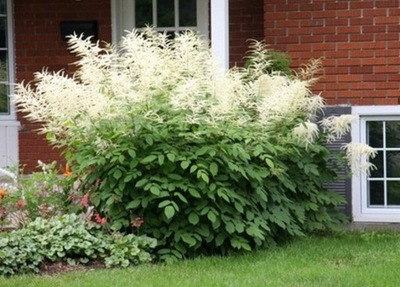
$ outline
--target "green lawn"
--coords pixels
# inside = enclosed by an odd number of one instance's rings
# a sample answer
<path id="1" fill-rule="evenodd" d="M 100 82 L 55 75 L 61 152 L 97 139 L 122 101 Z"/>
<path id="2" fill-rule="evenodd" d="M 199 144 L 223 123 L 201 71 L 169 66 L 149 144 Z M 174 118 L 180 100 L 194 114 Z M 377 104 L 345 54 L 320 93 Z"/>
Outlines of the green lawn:
<path id="1" fill-rule="evenodd" d="M 169 287 L 224 286 L 308 286 L 348 286 L 355 287 L 380 286 L 400 286 L 400 233 L 367 232 L 369 233 L 346 233 L 340 236 L 324 237 L 312 237 L 297 240 L 284 246 L 240 256 L 234 256 L 223 258 L 216 257 L 183 261 L 173 265 L 166 266 L 162 265 L 144 266 L 123 270 L 103 270 L 73 273 L 51 277 L 45 276 L 21 276 L 10 278 L 0 278 L 0 287 L 19 286 L 53 287 L 66 286 L 76 287 L 129 286 L 165 286 Z"/>

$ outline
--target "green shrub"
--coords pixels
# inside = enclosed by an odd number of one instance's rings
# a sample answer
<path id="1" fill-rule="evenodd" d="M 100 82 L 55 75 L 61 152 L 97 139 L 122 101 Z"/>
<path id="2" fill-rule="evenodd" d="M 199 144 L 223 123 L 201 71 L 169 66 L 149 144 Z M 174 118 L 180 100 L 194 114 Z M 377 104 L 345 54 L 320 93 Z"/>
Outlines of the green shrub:
<path id="1" fill-rule="evenodd" d="M 260 133 L 250 127 L 244 130 L 227 125 L 223 129 L 184 124 L 176 117 L 161 122 L 152 122 L 136 116 L 131 120 L 135 125 L 136 132 L 134 137 L 122 137 L 115 135 L 114 144 L 119 147 L 99 155 L 95 146 L 83 144 L 74 152 L 78 173 L 90 169 L 84 190 L 90 190 L 100 177 L 101 185 L 90 194 L 91 202 L 109 218 L 114 230 L 130 230 L 132 219 L 139 217 L 145 221 L 140 228 L 141 233 L 157 238 L 159 245 L 159 254 L 164 260 L 172 254 L 178 257 L 217 253 L 224 254 L 232 249 L 249 250 L 268 244 L 282 236 L 292 236 L 332 227 L 343 219 L 334 207 L 345 202 L 340 195 L 326 190 L 323 185 L 334 178 L 334 173 L 327 168 L 330 157 L 329 151 L 321 144 L 315 144 L 307 149 L 297 145 L 272 141 L 270 132 Z M 98 135 L 113 133 L 110 125 L 104 122 Z"/>
<path id="2" fill-rule="evenodd" d="M 192 33 L 177 35 L 172 41 L 165 35 L 149 30 L 144 33 L 131 33 L 116 47 L 107 46 L 103 48 L 88 41 L 73 37 L 70 43 L 73 51 L 80 57 L 76 74 L 72 79 L 60 73 L 37 73 L 35 87 L 19 85 L 17 100 L 21 109 L 27 113 L 29 119 L 44 122 L 43 130 L 51 143 L 65 149 L 65 155 L 81 185 L 81 192 L 89 195 L 91 203 L 116 231 L 134 231 L 158 239 L 158 257 L 163 260 L 209 254 L 225 254 L 234 250 L 250 250 L 264 246 L 287 237 L 330 228 L 342 222 L 343 217 L 335 208 L 344 201 L 341 196 L 325 189 L 323 185 L 336 176 L 330 167 L 330 153 L 324 145 L 326 141 L 335 140 L 347 132 L 352 119 L 346 116 L 329 118 L 321 122 L 320 129 L 315 121 L 316 115 L 324 106 L 322 98 L 309 91 L 319 64 L 315 60 L 292 77 L 265 73 L 272 63 L 263 43 L 255 43 L 250 54 L 252 58 L 247 67 L 224 72 L 214 62 L 208 45 Z M 361 149 L 368 157 L 374 153 L 369 147 L 351 148 L 351 160 L 358 161 Z"/>
<path id="3" fill-rule="evenodd" d="M 263 44 L 263 48 L 268 52 L 266 54 L 268 59 L 271 63 L 265 68 L 264 72 L 267 73 L 281 73 L 286 76 L 290 77 L 293 76 L 293 72 L 291 66 L 292 61 L 290 55 L 284 52 L 272 50 L 268 50 Z M 252 59 L 255 57 L 252 54 L 246 62 L 245 65 L 247 68 L 250 64 L 251 66 Z M 256 46 L 259 45 L 261 44 L 256 42 L 252 44 Z"/>
<path id="4" fill-rule="evenodd" d="M 103 231 L 97 226 L 82 220 L 77 215 L 71 214 L 72 215 L 55 216 L 49 219 L 38 218 L 23 228 L 9 233 L 4 233 L 0 234 L 0 275 L 11 275 L 25 273 L 39 272 L 40 265 L 48 261 L 53 262 L 61 260 L 65 260 L 70 264 L 74 264 L 79 263 L 84 264 L 94 260 L 104 261 L 106 267 L 125 267 L 151 261 L 151 257 L 148 251 L 156 245 L 156 240 L 145 237 L 137 237 L 132 235 L 108 234 Z"/>

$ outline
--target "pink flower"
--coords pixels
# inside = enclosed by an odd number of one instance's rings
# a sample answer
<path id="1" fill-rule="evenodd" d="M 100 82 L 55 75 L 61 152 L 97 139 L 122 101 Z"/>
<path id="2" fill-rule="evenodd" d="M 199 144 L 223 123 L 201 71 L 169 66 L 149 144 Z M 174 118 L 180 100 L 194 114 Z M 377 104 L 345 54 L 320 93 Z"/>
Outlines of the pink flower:
<path id="1" fill-rule="evenodd" d="M 107 223 L 107 219 L 105 218 L 101 218 L 100 214 L 99 213 L 95 213 L 94 216 L 94 218 L 95 222 L 101 225 L 105 225 Z"/>
<path id="2" fill-rule="evenodd" d="M 81 198 L 80 203 L 80 207 L 87 207 L 89 203 L 89 194 L 86 194 Z"/>
<path id="3" fill-rule="evenodd" d="M 144 222 L 144 221 L 142 217 L 138 217 L 135 219 L 131 220 L 131 225 L 134 227 L 139 228 Z"/>
<path id="4" fill-rule="evenodd" d="M 16 204 L 17 208 L 21 209 L 22 208 L 25 206 L 26 206 L 26 202 L 23 200 L 21 199 L 17 201 Z"/>

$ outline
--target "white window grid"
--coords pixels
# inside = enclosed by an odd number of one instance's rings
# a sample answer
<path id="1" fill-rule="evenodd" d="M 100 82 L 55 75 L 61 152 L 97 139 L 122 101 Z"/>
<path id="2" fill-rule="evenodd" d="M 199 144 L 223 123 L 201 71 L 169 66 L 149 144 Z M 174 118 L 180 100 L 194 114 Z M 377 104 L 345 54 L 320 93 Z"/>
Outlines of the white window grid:
<path id="1" fill-rule="evenodd" d="M 367 173 L 356 173 L 352 175 L 352 219 L 354 222 L 391 223 L 400 223 L 400 208 L 392 207 L 391 208 L 373 207 L 368 206 Z M 369 106 L 352 106 L 352 113 L 357 120 L 353 121 L 351 132 L 352 142 L 357 143 L 366 143 L 366 121 L 369 120 L 383 121 L 396 120 L 400 120 L 400 109 L 398 105 L 384 105 L 380 106 L 373 105 Z M 360 160 L 366 160 L 365 158 Z"/>
<path id="2" fill-rule="evenodd" d="M 378 152 L 382 152 L 383 156 L 382 155 L 383 161 L 383 177 L 377 177 L 367 176 L 367 182 L 374 181 L 383 181 L 384 193 L 383 191 L 384 201 L 383 205 L 374 205 L 370 203 L 370 191 L 368 187 L 367 206 L 370 208 L 400 208 L 400 205 L 389 205 L 387 195 L 388 191 L 387 184 L 390 181 L 400 181 L 400 177 L 388 177 L 387 166 L 387 152 L 394 151 L 400 151 L 400 147 L 387 147 L 386 139 L 387 141 L 386 132 L 386 123 L 389 121 L 400 121 L 400 118 L 379 118 L 379 119 L 367 117 L 363 119 L 363 125 L 370 121 L 375 121 L 382 122 L 382 127 L 383 147 L 377 148 L 373 148 Z M 365 133 L 367 138 L 367 132 Z"/>
<path id="3" fill-rule="evenodd" d="M 174 26 L 164 27 L 158 27 L 157 18 L 157 4 L 158 0 L 151 0 L 153 1 L 152 5 L 153 27 L 156 31 L 165 32 L 179 32 L 187 30 L 191 30 L 199 32 L 204 37 L 208 38 L 208 22 L 209 0 L 196 0 L 197 22 L 197 26 L 179 26 L 179 1 L 185 1 L 183 0 L 174 0 Z M 112 38 L 113 42 L 118 42 L 122 37 L 126 31 L 131 31 L 135 28 L 135 0 L 112 0 Z M 137 28 L 138 32 L 144 29 L 142 28 Z"/>
<path id="4" fill-rule="evenodd" d="M 15 106 L 13 102 L 14 84 L 15 79 L 14 64 L 14 46 L 13 27 L 12 10 L 13 12 L 12 4 L 12 0 L 6 0 L 7 10 L 7 14 L 0 14 L 0 17 L 7 18 L 7 47 L 0 48 L 0 51 L 7 51 L 7 81 L 0 81 L 0 84 L 4 84 L 8 86 L 9 105 L 9 109 L 8 113 L 0 113 L 0 121 L 13 121 L 17 119 Z"/>

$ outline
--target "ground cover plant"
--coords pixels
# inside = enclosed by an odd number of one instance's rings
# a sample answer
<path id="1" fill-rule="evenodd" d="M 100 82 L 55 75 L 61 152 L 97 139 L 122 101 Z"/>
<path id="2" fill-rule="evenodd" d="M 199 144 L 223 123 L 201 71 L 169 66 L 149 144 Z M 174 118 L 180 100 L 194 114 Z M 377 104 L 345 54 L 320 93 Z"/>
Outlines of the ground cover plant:
<path id="1" fill-rule="evenodd" d="M 399 271 L 397 267 L 400 263 L 400 238 L 398 232 L 389 232 L 371 231 L 367 232 L 345 233 L 341 235 L 332 235 L 328 237 L 307 237 L 295 240 L 282 246 L 266 250 L 249 253 L 245 255 L 224 257 L 213 257 L 182 261 L 172 265 L 156 265 L 138 266 L 133 268 L 78 272 L 53 276 L 18 276 L 10 278 L 0 277 L 0 286 L 7 287 L 27 286 L 34 287 L 54 287 L 63 286 L 76 287 L 131 286 L 164 286 L 169 285 L 186 287 L 207 286 L 256 286 L 287 287 L 295 286 L 314 287 L 326 286 L 339 287 L 365 287 L 398 286 Z"/>
<path id="2" fill-rule="evenodd" d="M 67 167 L 62 177 L 57 172 L 56 163 L 46 164 L 39 162 L 41 170 L 28 176 L 20 174 L 15 169 L 0 169 L 3 180 L 0 184 L 0 275 L 13 275 L 25 273 L 36 273 L 48 270 L 86 268 L 96 266 L 100 268 L 123 267 L 152 262 L 153 258 L 150 251 L 156 246 L 156 240 L 143 236 L 137 236 L 133 234 L 123 234 L 116 232 L 111 232 L 105 227 L 106 220 L 93 211 L 93 207 L 89 205 L 87 197 L 78 195 L 74 192 L 72 182 L 69 177 L 70 173 Z"/>
<path id="3" fill-rule="evenodd" d="M 18 85 L 17 106 L 33 121 L 40 121 L 50 143 L 63 149 L 77 184 L 75 188 L 90 204 L 111 230 L 130 233 L 144 234 L 157 239 L 157 258 L 164 261 L 213 254 L 227 254 L 233 251 L 247 251 L 267 246 L 290 237 L 333 228 L 344 222 L 344 216 L 335 208 L 344 202 L 342 196 L 325 189 L 324 184 L 336 178 L 331 162 L 331 154 L 324 143 L 340 138 L 348 131 L 352 118 L 348 116 L 330 117 L 317 124 L 317 115 L 324 107 L 323 99 L 309 90 L 320 65 L 315 60 L 290 77 L 279 73 L 265 73 L 271 65 L 265 44 L 256 42 L 251 46 L 250 60 L 246 68 L 235 68 L 225 72 L 214 61 L 207 43 L 193 33 L 188 32 L 170 39 L 165 35 L 149 29 L 143 33 L 130 32 L 117 46 L 99 44 L 73 35 L 70 42 L 71 51 L 79 57 L 76 73 L 72 76 L 44 71 L 36 74 L 36 81 L 31 85 Z M 360 156 L 371 156 L 375 153 L 370 147 L 351 144 L 345 147 L 352 170 L 359 168 Z"/>
<path id="4" fill-rule="evenodd" d="M 54 262 L 63 260 L 72 266 L 81 263 L 86 264 L 92 261 L 102 262 L 105 267 L 126 267 L 143 263 L 148 263 L 153 261 L 149 251 L 156 246 L 156 241 L 144 236 L 138 237 L 131 234 L 127 235 L 123 235 L 118 233 L 109 234 L 100 229 L 99 225 L 92 224 L 86 221 L 82 220 L 75 214 L 69 214 L 60 216 L 54 216 L 49 219 L 44 219 L 40 217 L 29 223 L 24 228 L 0 234 L 0 275 L 13 275 L 15 274 L 39 272 L 40 266 L 49 262 Z"/>

